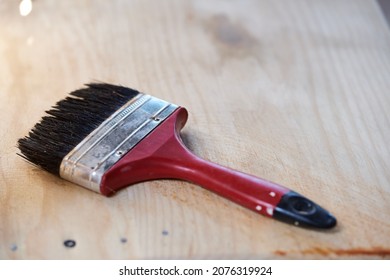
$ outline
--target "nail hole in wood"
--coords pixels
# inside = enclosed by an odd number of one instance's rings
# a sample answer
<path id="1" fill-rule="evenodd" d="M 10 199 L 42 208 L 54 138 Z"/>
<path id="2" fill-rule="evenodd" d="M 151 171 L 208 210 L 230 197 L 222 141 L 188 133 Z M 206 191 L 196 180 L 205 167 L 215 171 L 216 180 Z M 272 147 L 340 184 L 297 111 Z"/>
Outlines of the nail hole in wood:
<path id="1" fill-rule="evenodd" d="M 73 240 L 68 240 L 64 241 L 64 246 L 68 248 L 72 248 L 76 246 L 76 242 Z"/>

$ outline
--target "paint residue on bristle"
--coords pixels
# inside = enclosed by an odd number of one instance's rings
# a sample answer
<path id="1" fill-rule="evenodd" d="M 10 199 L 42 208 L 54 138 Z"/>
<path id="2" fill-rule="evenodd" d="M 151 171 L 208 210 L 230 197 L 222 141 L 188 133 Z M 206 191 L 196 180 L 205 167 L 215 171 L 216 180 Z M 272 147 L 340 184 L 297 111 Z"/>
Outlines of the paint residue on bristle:
<path id="1" fill-rule="evenodd" d="M 58 176 L 60 165 L 65 156 L 113 113 L 139 93 L 138 91 L 125 87 L 101 83 L 102 84 L 92 83 L 81 89 L 71 92 L 68 97 L 56 103 L 50 110 L 46 111 L 47 115 L 42 118 L 29 133 L 26 137 L 19 139 L 18 146 L 21 152 L 20 155 L 32 163 Z"/>

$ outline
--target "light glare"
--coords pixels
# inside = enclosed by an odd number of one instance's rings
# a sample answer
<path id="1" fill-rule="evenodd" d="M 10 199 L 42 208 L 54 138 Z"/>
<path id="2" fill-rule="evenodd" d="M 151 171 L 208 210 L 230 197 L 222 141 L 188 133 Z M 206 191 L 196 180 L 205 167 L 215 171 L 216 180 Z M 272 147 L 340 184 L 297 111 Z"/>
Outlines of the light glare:
<path id="1" fill-rule="evenodd" d="M 20 3 L 19 8 L 21 17 L 22 16 L 26 16 L 30 14 L 32 10 L 32 1 L 30 0 L 22 0 Z"/>

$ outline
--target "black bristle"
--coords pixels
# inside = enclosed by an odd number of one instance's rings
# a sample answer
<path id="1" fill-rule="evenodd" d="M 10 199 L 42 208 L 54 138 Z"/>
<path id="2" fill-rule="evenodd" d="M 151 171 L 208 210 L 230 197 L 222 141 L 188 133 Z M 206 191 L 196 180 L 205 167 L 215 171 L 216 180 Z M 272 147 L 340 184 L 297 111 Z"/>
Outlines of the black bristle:
<path id="1" fill-rule="evenodd" d="M 136 96 L 139 92 L 135 90 L 125 87 L 103 83 L 92 83 L 81 89 L 71 92 L 68 97 L 56 103 L 50 110 L 46 111 L 48 115 L 43 117 L 39 123 L 37 123 L 27 136 L 18 140 L 18 147 L 22 153 L 21 156 L 36 165 L 56 175 L 59 175 L 59 168 L 63 158 L 89 134 L 111 115 L 127 102 Z"/>

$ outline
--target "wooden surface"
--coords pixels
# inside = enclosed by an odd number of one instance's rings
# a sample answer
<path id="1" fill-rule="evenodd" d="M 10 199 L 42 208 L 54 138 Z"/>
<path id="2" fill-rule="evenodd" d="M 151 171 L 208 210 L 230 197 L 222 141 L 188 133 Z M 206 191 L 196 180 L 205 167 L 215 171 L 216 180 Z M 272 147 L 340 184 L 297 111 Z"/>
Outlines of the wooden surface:
<path id="1" fill-rule="evenodd" d="M 20 17 L 18 1 L 0 1 L 0 259 L 13 259 L 246 258 L 390 258 L 390 95 L 390 31 L 376 1 L 325 1 L 150 1 L 54 1 L 44 0 L 34 1 L 32 11 L 28 16 Z M 28 164 L 16 155 L 16 140 L 27 133 L 50 106 L 84 83 L 95 80 L 123 84 L 186 107 L 191 115 L 183 133 L 186 143 L 199 156 L 285 185 L 313 199 L 336 215 L 339 223 L 336 229 L 326 232 L 305 230 L 260 216 L 192 184 L 170 180 L 150 182 L 131 186 L 109 199 L 55 177 Z M 66 248 L 62 243 L 68 239 L 76 241 L 76 247 Z"/>

